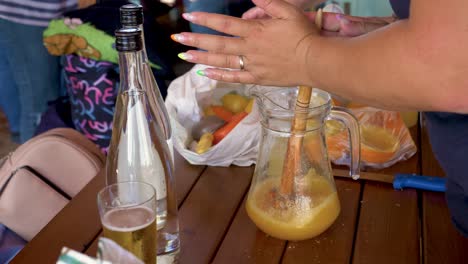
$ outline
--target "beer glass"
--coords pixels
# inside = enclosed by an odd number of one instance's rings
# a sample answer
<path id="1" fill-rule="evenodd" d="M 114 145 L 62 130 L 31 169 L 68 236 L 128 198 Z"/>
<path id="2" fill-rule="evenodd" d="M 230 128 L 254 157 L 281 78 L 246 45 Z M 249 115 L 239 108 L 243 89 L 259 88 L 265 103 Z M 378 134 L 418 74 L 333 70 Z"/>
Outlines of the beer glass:
<path id="1" fill-rule="evenodd" d="M 113 240 L 122 247 L 140 259 L 145 263 L 156 263 L 157 251 L 156 204 L 156 191 L 152 185 L 142 182 L 133 181 L 131 182 L 123 182 L 109 185 L 102 189 L 98 194 L 98 207 L 103 228 L 103 236 Z"/>

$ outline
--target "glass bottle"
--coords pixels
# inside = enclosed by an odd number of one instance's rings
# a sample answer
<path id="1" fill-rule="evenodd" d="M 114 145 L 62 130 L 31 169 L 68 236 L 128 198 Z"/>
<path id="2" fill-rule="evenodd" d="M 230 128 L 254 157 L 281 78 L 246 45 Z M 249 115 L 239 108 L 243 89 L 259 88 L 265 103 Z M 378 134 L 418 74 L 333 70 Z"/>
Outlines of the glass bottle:
<path id="1" fill-rule="evenodd" d="M 142 34 L 142 51 L 141 53 L 143 89 L 146 91 L 149 103 L 157 112 L 156 120 L 163 129 L 164 134 L 172 156 L 172 160 L 174 160 L 173 154 L 172 132 L 168 114 L 158 85 L 153 74 L 146 50 L 143 26 L 143 6 L 136 4 L 127 4 L 120 7 L 120 21 L 123 28 L 137 28 L 141 30 Z"/>
<path id="2" fill-rule="evenodd" d="M 161 255 L 172 255 L 178 252 L 179 246 L 179 230 L 177 214 L 177 207 L 174 187 L 174 170 L 170 152 L 162 128 L 157 121 L 157 112 L 149 102 L 143 84 L 141 74 L 142 42 L 140 29 L 120 29 L 115 32 L 116 40 L 116 48 L 119 53 L 120 81 L 119 93 L 117 98 L 113 123 L 113 131 L 106 166 L 106 176 L 107 184 L 129 181 L 143 181 L 151 184 L 156 188 L 157 198 L 158 260 Z"/>

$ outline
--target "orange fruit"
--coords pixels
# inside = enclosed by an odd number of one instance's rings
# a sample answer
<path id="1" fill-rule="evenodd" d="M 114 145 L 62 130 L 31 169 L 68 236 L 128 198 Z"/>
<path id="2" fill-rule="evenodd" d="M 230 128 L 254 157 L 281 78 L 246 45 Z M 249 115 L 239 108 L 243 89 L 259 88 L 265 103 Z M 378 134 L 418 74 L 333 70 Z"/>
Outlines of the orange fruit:
<path id="1" fill-rule="evenodd" d="M 342 157 L 344 152 L 345 152 L 347 147 L 348 141 L 348 134 L 345 128 L 344 124 L 336 120 L 328 120 L 326 123 L 326 140 L 328 155 L 331 160 L 336 160 Z"/>
<path id="2" fill-rule="evenodd" d="M 336 160 L 340 158 L 343 154 L 345 152 L 348 141 L 347 134 L 345 127 L 341 122 L 334 120 L 329 120 L 325 123 L 326 139 L 326 143 L 327 147 L 328 155 L 331 160 Z M 314 162 L 319 162 L 323 157 L 323 151 L 322 140 L 321 136 L 318 131 L 308 132 L 304 139 L 304 149 L 306 154 L 310 161 Z M 310 119 L 308 123 L 308 128 L 316 127 L 318 125 Z"/>
<path id="3" fill-rule="evenodd" d="M 398 138 L 393 134 L 391 130 L 379 126 L 369 125 L 361 125 L 361 157 L 363 161 L 370 163 L 384 163 L 391 160 L 399 148 L 400 143 Z"/>
<path id="4" fill-rule="evenodd" d="M 403 120 L 403 121 L 408 128 L 412 127 L 416 125 L 418 121 L 418 112 L 414 111 L 401 111 L 400 114 Z"/>

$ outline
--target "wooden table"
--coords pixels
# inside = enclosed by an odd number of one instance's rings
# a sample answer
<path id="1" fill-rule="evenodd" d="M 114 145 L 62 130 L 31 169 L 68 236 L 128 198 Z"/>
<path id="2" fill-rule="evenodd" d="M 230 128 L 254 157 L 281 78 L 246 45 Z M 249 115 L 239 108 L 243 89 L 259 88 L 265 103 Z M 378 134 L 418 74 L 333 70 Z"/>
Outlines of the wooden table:
<path id="1" fill-rule="evenodd" d="M 288 242 L 272 238 L 259 231 L 246 215 L 244 204 L 254 167 L 218 167 L 192 166 L 177 154 L 176 159 L 176 175 L 180 225 L 181 245 L 180 263 L 309 263 L 438 263 L 468 263 L 468 240 L 457 233 L 450 221 L 443 194 L 412 190 L 396 191 L 388 184 L 365 181 L 356 181 L 335 178 L 341 203 L 342 211 L 336 222 L 324 233 L 315 239 L 299 242 Z M 104 175 L 100 172 L 16 257 L 12 263 L 55 263 L 62 245 L 95 256 L 97 242 L 101 229 L 96 202 L 96 194 L 104 185 Z M 409 160 L 377 173 L 386 173 L 404 172 L 436 176 L 442 173 L 432 155 L 426 134 L 415 128 L 412 133 L 418 146 L 418 153 Z"/>

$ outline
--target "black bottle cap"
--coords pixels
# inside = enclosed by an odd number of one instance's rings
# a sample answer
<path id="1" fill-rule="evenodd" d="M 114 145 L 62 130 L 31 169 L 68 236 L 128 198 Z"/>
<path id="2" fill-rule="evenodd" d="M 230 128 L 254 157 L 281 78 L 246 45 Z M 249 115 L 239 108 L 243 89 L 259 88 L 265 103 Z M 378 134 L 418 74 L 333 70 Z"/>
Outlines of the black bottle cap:
<path id="1" fill-rule="evenodd" d="M 115 31 L 116 43 L 116 47 L 117 51 L 122 52 L 129 52 L 140 51 L 142 48 L 142 41 L 141 30 L 137 28 L 122 28 Z"/>
<path id="2" fill-rule="evenodd" d="M 120 7 L 120 21 L 122 26 L 125 27 L 137 27 L 142 24 L 143 24 L 143 8 L 141 5 L 133 4 L 127 4 Z"/>

